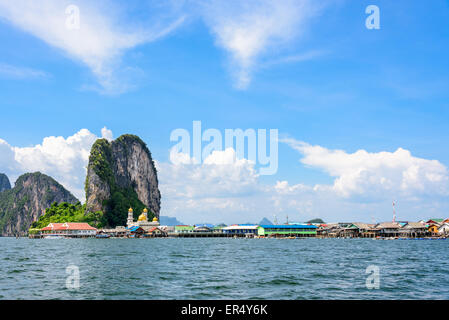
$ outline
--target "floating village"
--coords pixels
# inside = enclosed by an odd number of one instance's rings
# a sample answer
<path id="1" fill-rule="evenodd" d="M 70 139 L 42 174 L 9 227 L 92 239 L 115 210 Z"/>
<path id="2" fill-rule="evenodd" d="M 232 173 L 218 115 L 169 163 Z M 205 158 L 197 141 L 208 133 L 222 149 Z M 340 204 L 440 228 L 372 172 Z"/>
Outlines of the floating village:
<path id="1" fill-rule="evenodd" d="M 156 217 L 149 221 L 148 216 L 148 210 L 144 209 L 136 221 L 133 220 L 133 208 L 129 208 L 126 226 L 118 226 L 113 229 L 98 229 L 91 226 L 87 223 L 51 223 L 37 232 L 28 236 L 32 238 L 125 238 L 183 237 L 207 237 L 258 238 L 285 238 L 290 239 L 315 237 L 316 238 L 361 238 L 384 239 L 447 239 L 449 235 L 449 219 L 432 219 L 425 221 L 412 222 L 408 221 L 396 221 L 377 223 L 372 224 L 356 222 L 324 223 L 297 223 L 288 221 L 284 224 L 257 225 L 253 224 L 215 225 L 204 224 L 198 225 L 185 225 L 167 226 L 161 225 Z"/>

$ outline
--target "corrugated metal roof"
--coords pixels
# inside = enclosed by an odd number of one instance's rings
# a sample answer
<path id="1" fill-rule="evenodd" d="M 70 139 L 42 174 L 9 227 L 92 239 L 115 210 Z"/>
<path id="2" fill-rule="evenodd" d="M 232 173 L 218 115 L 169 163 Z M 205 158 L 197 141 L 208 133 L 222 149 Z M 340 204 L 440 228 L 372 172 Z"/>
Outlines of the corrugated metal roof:
<path id="1" fill-rule="evenodd" d="M 48 226 L 41 229 L 43 231 L 67 230 L 98 230 L 87 223 L 78 223 L 73 222 L 66 223 L 68 222 L 64 223 L 50 223 Z"/>
<path id="2" fill-rule="evenodd" d="M 401 228 L 401 225 L 398 223 L 388 222 L 384 222 L 376 225 L 376 228 L 381 229 L 392 229 Z"/>
<path id="3" fill-rule="evenodd" d="M 304 228 L 312 229 L 316 229 L 317 227 L 313 225 L 261 225 L 259 226 L 265 229 L 274 228 L 280 229 L 278 228 L 287 229 L 306 229 Z"/>
<path id="4" fill-rule="evenodd" d="M 408 222 L 403 228 L 407 229 L 414 228 L 426 228 L 425 224 L 423 224 L 419 222 Z"/>
<path id="5" fill-rule="evenodd" d="M 138 230 L 140 227 L 138 226 L 132 226 L 134 227 L 126 228 L 129 230 L 133 232 L 134 231 Z"/>
<path id="6" fill-rule="evenodd" d="M 226 230 L 235 230 L 256 229 L 259 227 L 256 225 L 236 225 L 232 226 L 224 227 L 221 229 Z"/>

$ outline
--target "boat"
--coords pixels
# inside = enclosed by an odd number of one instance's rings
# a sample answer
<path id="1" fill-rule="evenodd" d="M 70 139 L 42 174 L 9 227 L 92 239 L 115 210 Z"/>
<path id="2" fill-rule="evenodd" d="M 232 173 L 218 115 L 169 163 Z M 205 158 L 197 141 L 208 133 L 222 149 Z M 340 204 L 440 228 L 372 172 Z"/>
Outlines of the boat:
<path id="1" fill-rule="evenodd" d="M 106 238 L 110 238 L 110 235 L 108 234 L 98 234 L 97 233 L 96 238 L 102 239 Z"/>

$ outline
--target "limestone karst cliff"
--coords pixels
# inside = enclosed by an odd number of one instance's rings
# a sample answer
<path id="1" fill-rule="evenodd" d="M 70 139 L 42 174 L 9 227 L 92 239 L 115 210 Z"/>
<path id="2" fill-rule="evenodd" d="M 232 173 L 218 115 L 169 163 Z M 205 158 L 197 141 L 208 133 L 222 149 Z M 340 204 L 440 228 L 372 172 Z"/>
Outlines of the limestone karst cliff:
<path id="1" fill-rule="evenodd" d="M 153 216 L 159 218 L 161 197 L 159 189 L 156 169 L 150 151 L 144 142 L 138 137 L 134 135 L 123 135 L 111 142 L 105 139 L 98 139 L 92 147 L 90 155 L 85 185 L 86 197 L 86 212 L 103 212 L 105 224 L 109 226 L 124 225 L 129 207 L 133 207 L 135 214 L 139 214 L 144 207 L 149 209 L 149 219 Z"/>
<path id="2" fill-rule="evenodd" d="M 0 192 L 11 189 L 11 187 L 10 182 L 8 178 L 5 174 L 1 173 L 0 174 Z"/>
<path id="3" fill-rule="evenodd" d="M 67 202 L 75 204 L 79 201 L 60 184 L 52 178 L 39 172 L 25 174 L 19 177 L 15 183 L 14 188 L 0 192 L 0 234 L 3 236 L 26 236 L 32 223 L 38 219 L 53 202 Z"/>

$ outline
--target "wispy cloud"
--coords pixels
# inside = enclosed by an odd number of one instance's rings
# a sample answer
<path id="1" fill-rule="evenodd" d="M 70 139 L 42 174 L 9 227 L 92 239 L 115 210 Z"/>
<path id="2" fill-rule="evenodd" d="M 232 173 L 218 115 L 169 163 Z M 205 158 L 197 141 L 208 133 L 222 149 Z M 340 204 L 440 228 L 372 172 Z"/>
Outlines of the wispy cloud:
<path id="1" fill-rule="evenodd" d="M 46 72 L 40 70 L 29 68 L 11 65 L 10 64 L 0 63 L 0 76 L 12 79 L 31 79 L 48 78 L 50 75 Z"/>
<path id="2" fill-rule="evenodd" d="M 60 0 L 44 0 L 38 1 L 16 0 L 2 0 L 0 4 L 0 17 L 17 27 L 39 38 L 48 44 L 61 50 L 72 58 L 88 66 L 96 78 L 101 87 L 102 92 L 110 94 L 121 93 L 129 87 L 120 77 L 121 69 L 121 58 L 126 51 L 135 47 L 155 40 L 165 36 L 178 27 L 183 21 L 183 17 L 179 16 L 175 18 L 155 19 L 156 23 L 140 25 L 125 18 L 117 2 L 107 1 L 95 1 L 79 0 L 75 2 L 79 10 L 79 28 L 67 28 L 66 23 L 70 16 L 66 12 L 66 8 L 74 1 Z"/>
<path id="3" fill-rule="evenodd" d="M 302 53 L 293 55 L 290 55 L 282 57 L 269 60 L 262 64 L 266 68 L 281 64 L 296 63 L 308 61 L 316 59 L 324 56 L 329 53 L 328 52 L 323 50 L 313 50 Z"/>
<path id="4" fill-rule="evenodd" d="M 217 45 L 225 49 L 231 55 L 232 73 L 236 80 L 235 87 L 242 89 L 247 88 L 251 81 L 252 74 L 257 68 L 258 58 L 271 49 L 279 49 L 280 46 L 284 46 L 304 32 L 306 23 L 318 11 L 318 6 L 309 0 L 265 0 L 243 1 L 214 0 L 202 4 L 202 13 L 205 20 L 216 40 Z"/>
<path id="5" fill-rule="evenodd" d="M 156 2 L 148 2 L 131 5 L 112 0 L 89 1 L 85 0 L 42 0 L 38 1 L 16 0 L 1 0 L 0 5 L 0 18 L 14 26 L 37 37 L 51 46 L 59 49 L 73 59 L 87 66 L 96 78 L 96 83 L 83 84 L 82 89 L 95 90 L 108 94 L 119 94 L 135 87 L 133 82 L 142 77 L 143 71 L 134 66 L 124 66 L 122 60 L 126 52 L 144 44 L 155 41 L 168 35 L 188 21 L 198 18 L 203 19 L 215 39 L 216 45 L 229 53 L 230 61 L 229 66 L 237 88 L 244 89 L 249 86 L 253 74 L 257 69 L 277 64 L 298 62 L 313 59 L 324 53 L 320 51 L 305 51 L 300 54 L 276 58 L 287 47 L 304 33 L 311 18 L 323 8 L 323 4 L 318 4 L 311 0 L 250 0 L 246 1 L 228 0 L 200 0 Z M 72 14 L 65 10 L 74 3 L 79 10 L 79 28 L 67 28 L 66 23 Z M 137 10 L 138 14 L 128 14 Z"/>

